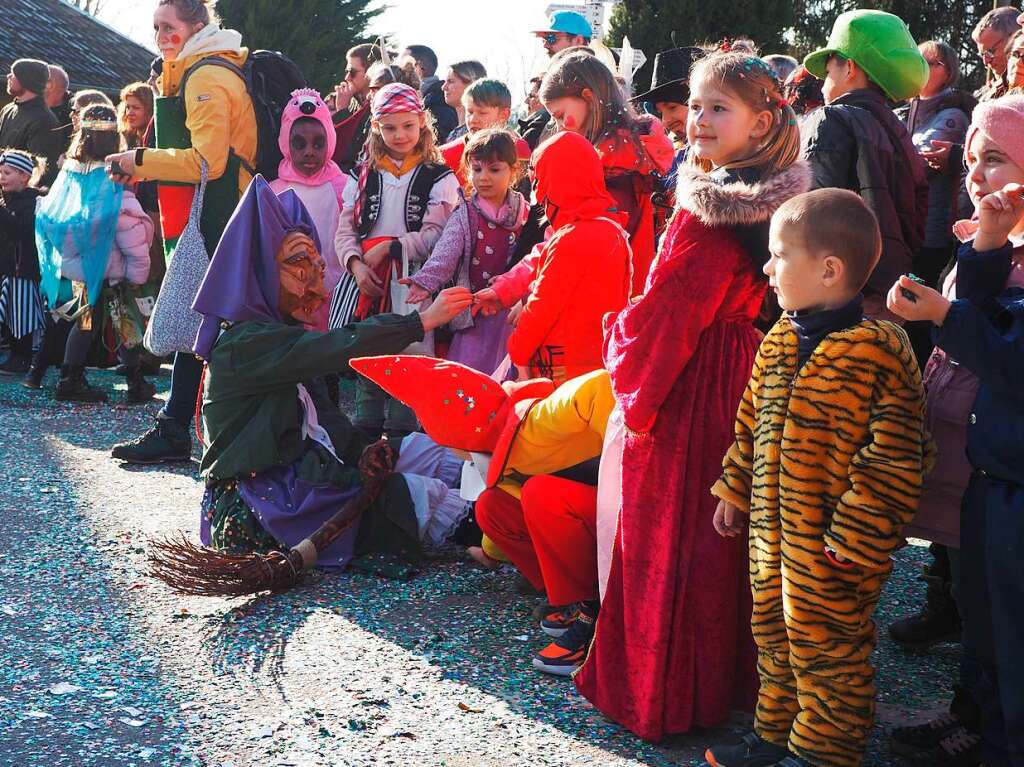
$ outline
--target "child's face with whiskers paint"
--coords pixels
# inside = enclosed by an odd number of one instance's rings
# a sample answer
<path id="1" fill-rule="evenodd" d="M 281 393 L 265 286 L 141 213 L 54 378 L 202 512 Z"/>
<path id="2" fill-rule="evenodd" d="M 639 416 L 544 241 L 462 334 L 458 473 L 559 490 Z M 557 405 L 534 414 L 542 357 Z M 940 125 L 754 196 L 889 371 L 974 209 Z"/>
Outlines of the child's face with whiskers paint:
<path id="1" fill-rule="evenodd" d="M 395 159 L 403 159 L 415 150 L 420 138 L 420 133 L 425 127 L 425 116 L 412 113 L 402 113 L 398 114 L 386 115 L 374 121 L 374 125 L 380 134 L 389 154 Z"/>

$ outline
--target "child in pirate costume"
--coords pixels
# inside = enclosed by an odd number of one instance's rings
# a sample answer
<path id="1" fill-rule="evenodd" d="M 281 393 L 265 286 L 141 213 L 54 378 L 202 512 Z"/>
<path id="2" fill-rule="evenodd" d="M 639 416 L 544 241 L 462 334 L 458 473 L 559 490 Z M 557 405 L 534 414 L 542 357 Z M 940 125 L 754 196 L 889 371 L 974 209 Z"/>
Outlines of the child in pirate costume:
<path id="1" fill-rule="evenodd" d="M 19 375 L 28 371 L 33 350 L 33 336 L 45 327 L 45 317 L 39 288 L 40 272 L 35 237 L 35 220 L 36 204 L 41 192 L 30 184 L 38 169 L 35 157 L 24 151 L 7 149 L 0 152 L 0 329 L 6 328 L 13 340 L 11 358 L 0 367 L 1 375 Z"/>
<path id="2" fill-rule="evenodd" d="M 291 189 L 278 197 L 259 176 L 251 185 L 222 238 L 193 306 L 203 317 L 194 352 L 207 362 L 202 408 L 205 447 L 200 471 L 206 482 L 201 533 L 203 544 L 238 553 L 294 546 L 327 520 L 362 487 L 358 463 L 368 441 L 329 400 L 324 376 L 344 372 L 351 356 L 405 348 L 470 305 L 471 295 L 464 287 L 442 292 L 429 310 L 405 316 L 383 314 L 351 326 L 326 332 L 306 330 L 327 297 L 315 224 Z M 410 437 L 401 444 L 399 461 L 371 508 L 363 514 L 358 524 L 317 555 L 320 566 L 343 568 L 355 554 L 387 553 L 414 565 L 423 544 L 437 544 L 453 533 L 469 509 L 451 488 L 461 465 Z"/>
<path id="3" fill-rule="evenodd" d="M 430 120 L 417 91 L 405 84 L 393 83 L 383 87 L 373 96 L 371 130 L 367 146 L 367 157 L 343 192 L 343 207 L 334 244 L 341 265 L 349 271 L 359 287 L 360 295 L 354 318 L 362 320 L 380 313 L 412 309 L 408 301 L 409 286 L 401 281 L 413 275 L 427 259 L 459 199 L 458 181 L 438 153 Z M 410 410 L 367 381 L 357 381 L 355 423 L 369 435 L 403 436 L 416 429 L 415 419 Z M 432 334 L 410 348 L 408 352 L 433 353 Z"/>
<path id="4" fill-rule="evenodd" d="M 760 684 L 754 731 L 740 745 L 710 748 L 705 757 L 711 767 L 855 767 L 860 764 L 874 723 L 874 672 L 869 659 L 877 637 L 872 615 L 892 565 L 891 554 L 902 542 L 902 527 L 913 517 L 933 449 L 924 427 L 924 394 L 915 357 L 904 331 L 892 323 L 864 318 L 861 291 L 881 255 L 881 239 L 875 217 L 855 193 L 827 188 L 800 195 L 783 204 L 773 216 L 770 236 L 771 258 L 764 268 L 786 313 L 762 342 L 737 414 L 734 443 L 725 457 L 722 475 L 711 491 L 720 499 L 714 518 L 715 531 L 726 537 L 740 536 L 749 517 L 749 566 L 754 605 L 752 627 L 757 647 Z"/>
<path id="5" fill-rule="evenodd" d="M 476 518 L 482 530 L 493 538 L 536 590 L 546 589 L 548 601 L 564 607 L 546 614 L 539 628 L 553 640 L 533 657 L 534 668 L 554 675 L 569 676 L 582 662 L 591 638 L 598 609 L 596 532 L 597 464 L 614 399 L 607 372 L 600 370 L 573 379 L 556 388 L 549 379 L 497 384 L 490 378 L 461 364 L 431 358 L 400 355 L 353 360 L 351 367 L 415 409 L 428 436 L 440 443 L 469 453 L 486 486 L 476 501 Z"/>

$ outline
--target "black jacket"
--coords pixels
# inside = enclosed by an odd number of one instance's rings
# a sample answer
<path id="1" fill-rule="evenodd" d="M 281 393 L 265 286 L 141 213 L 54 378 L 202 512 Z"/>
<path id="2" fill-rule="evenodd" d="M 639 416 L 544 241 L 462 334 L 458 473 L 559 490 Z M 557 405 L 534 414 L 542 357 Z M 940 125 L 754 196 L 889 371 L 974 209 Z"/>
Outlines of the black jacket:
<path id="1" fill-rule="evenodd" d="M 47 166 L 41 181 L 42 186 L 49 186 L 56 177 L 58 171 L 57 160 L 61 153 L 61 137 L 56 116 L 48 109 L 40 96 L 21 103 L 13 102 L 0 110 L 0 147 L 24 150 L 46 159 Z"/>
<path id="2" fill-rule="evenodd" d="M 35 238 L 35 215 L 36 203 L 39 193 L 36 189 L 28 188 L 20 192 L 2 195 L 0 199 L 0 276 L 6 276 L 37 280 L 40 278 L 39 264 Z"/>
<path id="3" fill-rule="evenodd" d="M 906 128 L 891 109 L 881 93 L 872 89 L 861 89 L 849 93 L 808 115 L 801 127 L 805 157 L 813 171 L 813 188 L 837 187 L 852 190 L 861 196 L 877 217 L 882 237 L 882 256 L 864 291 L 867 295 L 885 295 L 899 276 L 911 270 L 913 258 L 923 244 L 927 211 L 928 187 L 924 163 L 916 151 Z"/>
<path id="4" fill-rule="evenodd" d="M 60 153 L 66 153 L 70 146 L 73 133 L 73 127 L 71 117 L 71 106 L 72 98 L 71 94 L 66 94 L 64 101 L 57 106 L 51 109 L 57 120 L 60 145 Z"/>
<path id="5" fill-rule="evenodd" d="M 442 84 L 440 80 L 434 80 L 423 90 L 422 95 L 424 106 L 434 117 L 438 144 L 444 144 L 448 136 L 458 125 L 458 115 L 455 109 L 446 103 L 442 90 Z"/>

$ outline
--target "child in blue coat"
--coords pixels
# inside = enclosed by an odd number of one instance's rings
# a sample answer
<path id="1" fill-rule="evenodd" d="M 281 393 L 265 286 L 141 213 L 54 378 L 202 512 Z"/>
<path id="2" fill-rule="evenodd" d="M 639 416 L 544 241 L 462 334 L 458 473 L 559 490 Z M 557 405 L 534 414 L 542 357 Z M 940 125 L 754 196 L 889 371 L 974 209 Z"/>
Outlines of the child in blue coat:
<path id="1" fill-rule="evenodd" d="M 957 264 L 957 300 L 951 301 L 903 276 L 888 293 L 888 308 L 905 319 L 931 321 L 935 344 L 981 380 L 979 390 L 967 420 L 967 454 L 973 471 L 961 506 L 961 556 L 958 601 L 964 616 L 962 682 L 981 709 L 981 760 L 989 767 L 1024 767 L 1024 665 L 1019 661 L 1024 644 L 1024 353 L 1024 288 L 1007 286 L 1011 271 L 1023 269 L 1024 215 L 1024 98 L 1011 97 L 977 108 L 971 130 L 982 134 L 968 139 L 968 186 L 978 210 L 974 240 L 960 247 Z"/>

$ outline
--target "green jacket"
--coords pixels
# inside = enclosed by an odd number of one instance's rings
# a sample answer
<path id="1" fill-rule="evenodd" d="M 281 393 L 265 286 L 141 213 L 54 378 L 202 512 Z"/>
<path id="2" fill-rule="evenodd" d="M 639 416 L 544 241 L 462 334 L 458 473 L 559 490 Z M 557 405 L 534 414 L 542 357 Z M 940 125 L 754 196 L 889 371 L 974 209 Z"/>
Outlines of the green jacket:
<path id="1" fill-rule="evenodd" d="M 397 353 L 412 343 L 423 340 L 424 332 L 418 314 L 403 316 L 388 313 L 325 334 L 279 323 L 254 321 L 238 323 L 224 331 L 214 347 L 207 370 L 202 411 L 206 445 L 200 471 L 209 483 L 295 463 L 308 449 L 302 435 L 303 412 L 297 398 L 296 384 L 304 383 L 314 403 L 320 423 L 328 433 L 339 457 L 349 467 L 355 467 L 366 443 L 361 434 L 329 400 L 322 376 L 345 371 L 352 357 Z"/>

